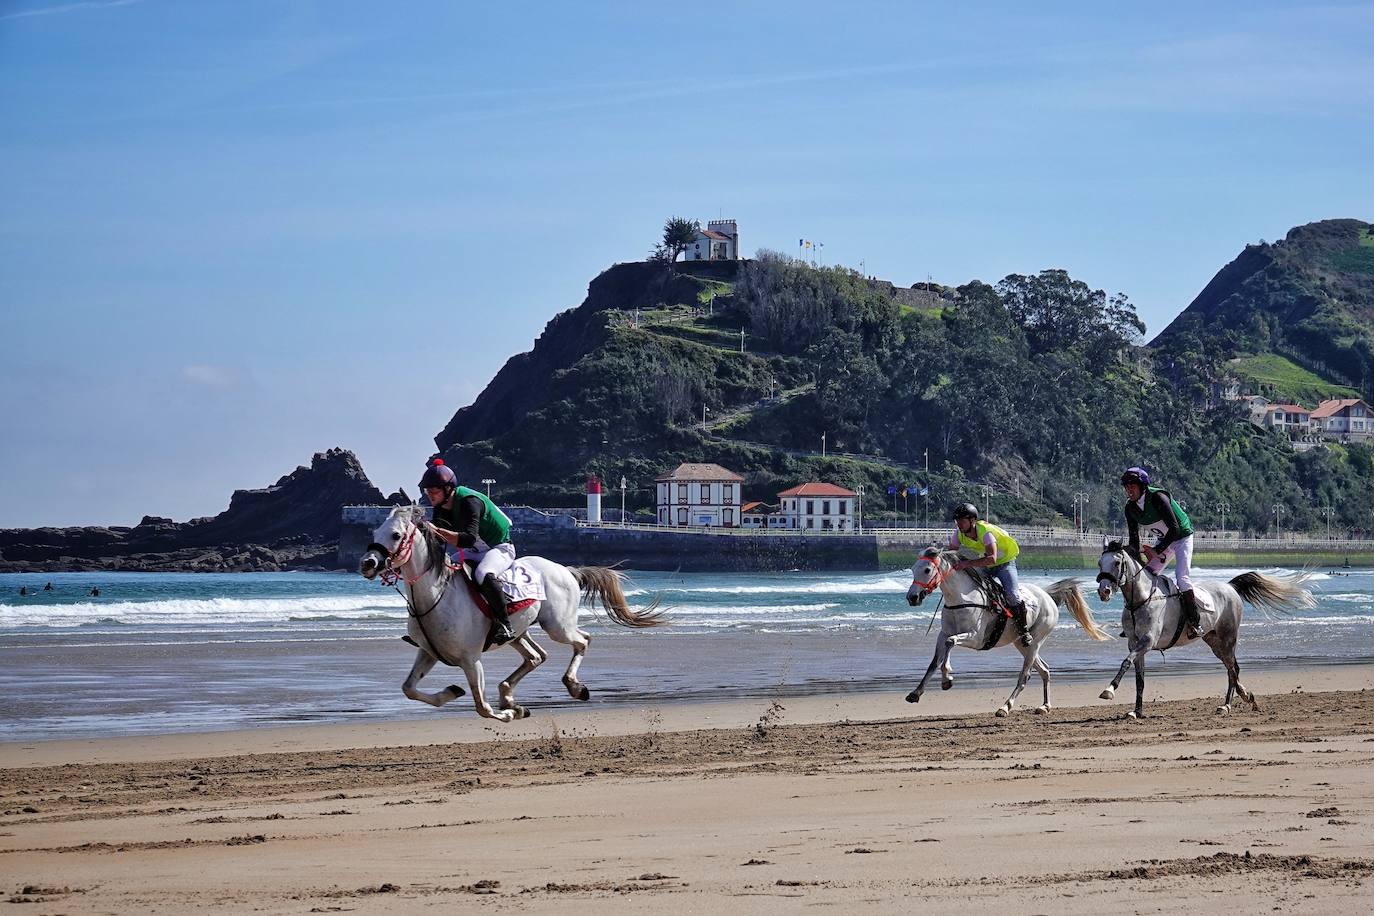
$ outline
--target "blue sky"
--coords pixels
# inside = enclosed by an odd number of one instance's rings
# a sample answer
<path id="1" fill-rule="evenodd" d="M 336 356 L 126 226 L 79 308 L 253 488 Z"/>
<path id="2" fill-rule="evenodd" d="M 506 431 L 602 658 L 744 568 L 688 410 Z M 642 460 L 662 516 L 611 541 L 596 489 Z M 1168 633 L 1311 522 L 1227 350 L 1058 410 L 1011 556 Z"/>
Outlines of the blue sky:
<path id="1" fill-rule="evenodd" d="M 413 489 L 436 431 L 559 311 L 580 303 L 589 280 L 611 263 L 644 257 L 668 215 L 738 218 L 745 249 L 793 249 L 800 236 L 825 242 L 826 262 L 852 265 L 904 285 L 930 278 L 952 284 L 1059 266 L 1096 287 L 1128 294 L 1153 332 L 1162 328 L 1245 243 L 1280 237 L 1293 225 L 1336 216 L 1374 219 L 1374 7 L 1368 4 L 1166 3 L 1107 13 L 1101 3 L 749 3 L 721 5 L 719 15 L 640 3 L 230 2 L 0 0 L 0 327 L 4 327 L 0 382 L 10 404 L 0 445 L 0 526 L 134 523 L 145 513 L 184 519 L 222 511 L 233 488 L 265 486 L 331 445 L 354 449 L 379 487 Z"/>

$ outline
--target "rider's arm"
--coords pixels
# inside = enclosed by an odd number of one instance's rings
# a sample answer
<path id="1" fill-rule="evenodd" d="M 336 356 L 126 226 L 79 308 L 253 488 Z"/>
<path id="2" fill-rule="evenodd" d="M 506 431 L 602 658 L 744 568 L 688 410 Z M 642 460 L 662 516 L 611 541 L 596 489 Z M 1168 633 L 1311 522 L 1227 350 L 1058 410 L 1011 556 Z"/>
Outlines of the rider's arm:
<path id="1" fill-rule="evenodd" d="M 998 554 L 996 540 L 990 531 L 985 536 L 984 544 L 985 550 L 985 555 L 977 560 L 967 561 L 961 565 L 965 568 L 976 567 L 988 567 L 997 565 L 998 561 Z"/>
<path id="2" fill-rule="evenodd" d="M 456 537 L 456 546 L 463 548 L 470 548 L 474 546 L 478 537 L 479 525 L 484 509 L 482 502 L 477 496 L 470 496 L 462 500 L 459 507 Z"/>
<path id="3" fill-rule="evenodd" d="M 1176 541 L 1181 539 L 1182 535 L 1178 520 L 1173 508 L 1171 499 L 1164 491 L 1156 494 L 1160 516 L 1167 529 L 1164 535 L 1155 546 L 1155 553 L 1163 553 L 1168 546 Z"/>
<path id="4" fill-rule="evenodd" d="M 1129 503 L 1125 511 L 1128 530 L 1128 553 L 1139 562 L 1143 562 L 1141 559 L 1139 525 L 1134 510 L 1134 503 Z"/>

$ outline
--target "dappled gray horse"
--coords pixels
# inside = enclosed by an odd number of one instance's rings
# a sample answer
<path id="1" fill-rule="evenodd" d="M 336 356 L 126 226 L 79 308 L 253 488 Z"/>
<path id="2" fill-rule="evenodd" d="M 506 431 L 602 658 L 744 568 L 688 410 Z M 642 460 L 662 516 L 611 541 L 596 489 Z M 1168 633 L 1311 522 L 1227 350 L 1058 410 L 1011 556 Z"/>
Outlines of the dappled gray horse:
<path id="1" fill-rule="evenodd" d="M 1169 578 L 1149 574 L 1118 540 L 1106 540 L 1099 562 L 1098 593 L 1103 602 L 1110 599 L 1113 587 L 1120 589 L 1123 600 L 1122 627 L 1128 639 L 1128 653 L 1111 685 L 1100 694 L 1102 699 L 1112 699 L 1128 667 L 1134 664 L 1136 673 L 1136 701 L 1129 718 L 1138 719 L 1143 715 L 1144 667 L 1146 654 L 1152 649 L 1167 650 L 1197 641 L 1187 637 L 1177 595 L 1168 593 Z M 1235 651 L 1245 600 L 1262 609 L 1283 610 L 1310 607 L 1315 603 L 1310 592 L 1301 587 L 1303 576 L 1278 578 L 1251 571 L 1235 577 L 1227 583 L 1205 582 L 1195 586 L 1202 639 L 1225 666 L 1229 677 L 1224 703 L 1216 709 L 1218 714 L 1229 714 L 1235 694 L 1255 708 L 1259 708 L 1253 693 L 1241 685 Z"/>
<path id="2" fill-rule="evenodd" d="M 1038 653 L 1058 622 L 1058 605 L 1065 605 L 1092 639 L 1105 640 L 1111 638 L 1093 622 L 1075 580 L 1067 579 L 1054 583 L 1048 591 L 1022 582 L 1020 588 L 1026 600 L 1028 632 L 1031 638 L 1031 646 L 1023 646 L 1014 626 L 1009 626 L 1005 613 L 995 607 L 988 591 L 970 572 L 953 568 L 960 558 L 959 553 L 932 546 L 925 550 L 912 568 L 913 580 L 907 594 L 908 604 L 917 606 L 938 587 L 945 601 L 941 613 L 941 629 L 931 663 L 918 685 L 905 697 L 908 702 L 919 702 L 928 680 L 937 667 L 942 669 L 942 690 L 953 687 L 953 675 L 948 653 L 954 647 L 982 650 L 1014 645 L 1023 656 L 1023 665 L 1012 693 L 995 714 L 1000 717 L 1007 716 L 1027 683 L 1032 667 L 1041 675 L 1044 687 L 1044 703 L 1034 711 L 1045 714 L 1051 707 L 1049 689 L 1050 671 Z"/>

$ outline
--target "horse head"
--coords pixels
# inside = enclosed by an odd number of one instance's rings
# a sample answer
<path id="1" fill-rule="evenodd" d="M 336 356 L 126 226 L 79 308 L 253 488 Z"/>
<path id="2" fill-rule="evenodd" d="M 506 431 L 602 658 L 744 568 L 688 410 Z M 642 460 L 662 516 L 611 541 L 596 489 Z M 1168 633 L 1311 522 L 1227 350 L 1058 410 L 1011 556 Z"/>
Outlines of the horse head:
<path id="1" fill-rule="evenodd" d="M 373 540 L 366 549 L 360 562 L 359 571 L 366 579 L 371 580 L 379 574 L 396 573 L 412 559 L 417 540 L 423 544 L 422 551 L 428 548 L 429 534 L 423 530 L 424 512 L 417 506 L 397 506 L 389 514 L 387 518 L 373 533 Z"/>
<path id="2" fill-rule="evenodd" d="M 933 545 L 924 550 L 911 569 L 912 583 L 907 592 L 907 600 L 910 606 L 919 606 L 929 594 L 941 587 L 942 583 L 954 573 L 953 566 L 958 556 Z"/>
<path id="3" fill-rule="evenodd" d="M 1120 540 L 1104 538 L 1102 554 L 1099 559 L 1099 572 L 1096 576 L 1099 599 L 1106 603 L 1111 597 L 1113 588 L 1122 589 L 1123 582 L 1138 573 L 1138 568 L 1132 569 L 1135 564 L 1131 561 L 1127 550 Z"/>

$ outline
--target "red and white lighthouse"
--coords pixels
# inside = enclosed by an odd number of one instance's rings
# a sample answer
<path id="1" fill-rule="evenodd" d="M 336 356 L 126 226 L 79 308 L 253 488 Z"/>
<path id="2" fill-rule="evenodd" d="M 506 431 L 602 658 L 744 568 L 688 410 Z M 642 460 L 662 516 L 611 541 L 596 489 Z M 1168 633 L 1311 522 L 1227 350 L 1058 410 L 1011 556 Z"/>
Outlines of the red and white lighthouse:
<path id="1" fill-rule="evenodd" d="M 593 476 L 588 478 L 586 486 L 587 500 L 587 522 L 593 524 L 600 524 L 602 520 L 601 513 L 601 500 L 602 484 L 598 477 Z"/>

